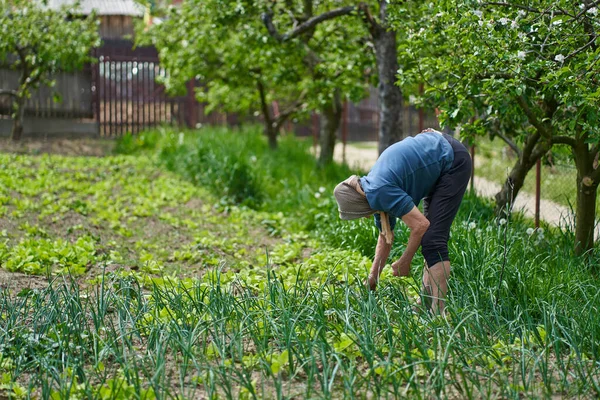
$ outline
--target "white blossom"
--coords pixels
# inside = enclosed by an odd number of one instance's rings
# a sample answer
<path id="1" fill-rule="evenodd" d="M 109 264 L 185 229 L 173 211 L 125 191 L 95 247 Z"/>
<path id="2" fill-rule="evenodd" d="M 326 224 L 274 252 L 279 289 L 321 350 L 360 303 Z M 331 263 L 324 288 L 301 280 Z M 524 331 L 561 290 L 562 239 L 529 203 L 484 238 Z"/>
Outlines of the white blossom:
<path id="1" fill-rule="evenodd" d="M 499 221 L 499 225 L 505 225 L 507 222 L 508 221 L 504 218 L 501 218 Z"/>
<path id="2" fill-rule="evenodd" d="M 588 15 L 589 14 L 596 16 L 598 13 L 598 9 L 595 7 L 593 7 L 587 10 Z"/>
<path id="3" fill-rule="evenodd" d="M 518 28 L 518 24 L 516 20 L 513 20 L 511 23 L 511 28 L 514 29 Z"/>
<path id="4" fill-rule="evenodd" d="M 480 18 L 482 18 L 483 14 L 484 13 L 480 10 L 477 10 L 473 12 L 473 14 Z"/>
<path id="5" fill-rule="evenodd" d="M 561 54 L 559 54 L 555 56 L 554 60 L 558 62 L 564 62 L 565 58 L 565 56 Z"/>
<path id="6" fill-rule="evenodd" d="M 518 13 L 519 17 L 523 17 L 527 15 L 525 14 L 527 14 L 525 10 L 519 10 Z"/>
<path id="7" fill-rule="evenodd" d="M 543 234 L 539 234 L 537 237 L 537 239 L 536 239 L 538 243 L 544 239 L 544 235 Z"/>
<path id="8" fill-rule="evenodd" d="M 250 158 L 250 160 L 253 164 L 254 163 L 257 161 L 257 157 L 254 155 L 253 154 Z"/>
<path id="9" fill-rule="evenodd" d="M 483 20 L 479 20 L 478 22 L 479 26 L 483 26 L 484 25 L 484 21 Z"/>
<path id="10" fill-rule="evenodd" d="M 486 229 L 486 231 L 491 232 L 493 230 L 493 226 L 492 225 L 488 225 Z"/>
<path id="11" fill-rule="evenodd" d="M 553 20 L 552 25 L 558 25 L 562 24 L 563 20 L 562 19 L 558 19 L 554 21 Z"/>
<path id="12" fill-rule="evenodd" d="M 500 19 L 499 22 L 503 25 L 507 25 L 509 21 L 509 19 L 504 17 Z"/>
<path id="13" fill-rule="evenodd" d="M 416 97 L 413 95 L 409 95 L 409 102 L 410 104 L 414 104 L 416 101 Z"/>
<path id="14" fill-rule="evenodd" d="M 538 235 L 542 235 L 542 237 L 544 233 L 544 229 L 542 228 L 537 228 Z"/>
<path id="15" fill-rule="evenodd" d="M 318 199 L 319 198 L 321 197 L 321 193 L 317 192 L 314 194 L 314 197 Z"/>
<path id="16" fill-rule="evenodd" d="M 468 229 L 471 230 L 472 230 L 476 228 L 476 223 L 474 222 L 470 222 L 468 225 Z"/>
<path id="17" fill-rule="evenodd" d="M 517 59 L 518 58 L 522 60 L 524 60 L 526 56 L 526 52 L 524 51 L 518 51 L 517 55 Z"/>
<path id="18" fill-rule="evenodd" d="M 189 43 L 188 41 L 184 39 L 184 40 L 181 41 L 181 46 L 185 48 L 186 47 L 190 44 Z"/>
<path id="19" fill-rule="evenodd" d="M 534 232 L 534 229 L 532 228 L 528 228 L 526 231 L 527 235 L 531 236 Z"/>
<path id="20" fill-rule="evenodd" d="M 326 188 L 322 186 L 320 188 L 319 186 L 319 191 L 320 193 L 324 193 L 326 190 Z"/>

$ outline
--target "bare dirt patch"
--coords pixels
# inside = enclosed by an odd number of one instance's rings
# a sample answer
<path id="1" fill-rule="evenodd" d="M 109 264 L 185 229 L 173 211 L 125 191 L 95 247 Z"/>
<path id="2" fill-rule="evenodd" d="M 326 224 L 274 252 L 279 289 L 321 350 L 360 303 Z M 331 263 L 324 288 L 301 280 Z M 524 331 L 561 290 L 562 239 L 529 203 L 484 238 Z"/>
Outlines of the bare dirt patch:
<path id="1" fill-rule="evenodd" d="M 7 290 L 9 293 L 16 294 L 20 293 L 23 289 L 45 289 L 48 285 L 48 281 L 45 277 L 41 276 L 28 275 L 26 274 L 15 272 L 10 272 L 0 267 L 0 290 Z"/>
<path id="2" fill-rule="evenodd" d="M 23 139 L 17 142 L 9 139 L 0 139 L 0 152 L 37 155 L 35 154 L 57 154 L 71 156 L 93 156 L 97 157 L 104 156 L 111 153 L 114 147 L 114 141 L 105 139 L 52 139 Z"/>

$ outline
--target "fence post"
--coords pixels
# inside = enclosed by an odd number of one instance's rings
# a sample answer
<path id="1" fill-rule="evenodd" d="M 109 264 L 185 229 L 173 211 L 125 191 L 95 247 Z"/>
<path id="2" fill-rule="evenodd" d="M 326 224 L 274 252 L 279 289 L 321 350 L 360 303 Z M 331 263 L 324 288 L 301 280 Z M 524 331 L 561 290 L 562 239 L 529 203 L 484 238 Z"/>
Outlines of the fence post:
<path id="1" fill-rule="evenodd" d="M 100 62 L 103 62 L 100 58 L 98 49 L 94 48 L 92 51 L 92 58 L 96 58 L 96 62 L 91 65 L 92 82 L 92 86 L 93 94 L 92 93 L 93 109 L 94 119 L 96 120 L 98 129 L 98 136 L 102 136 L 102 131 L 100 111 L 101 110 L 100 105 Z"/>
<path id="2" fill-rule="evenodd" d="M 538 159 L 536 163 L 536 186 L 535 209 L 535 227 L 539 229 L 540 219 L 540 208 L 541 186 L 541 159 Z"/>

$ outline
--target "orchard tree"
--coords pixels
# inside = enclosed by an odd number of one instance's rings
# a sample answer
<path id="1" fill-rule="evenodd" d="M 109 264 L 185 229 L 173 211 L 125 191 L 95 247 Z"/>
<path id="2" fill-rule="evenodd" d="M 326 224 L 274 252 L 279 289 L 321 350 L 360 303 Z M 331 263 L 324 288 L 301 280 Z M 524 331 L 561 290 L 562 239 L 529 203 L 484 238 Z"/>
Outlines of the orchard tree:
<path id="1" fill-rule="evenodd" d="M 598 1 L 546 0 L 533 0 L 522 3 L 457 0 L 446 0 L 435 3 L 425 3 L 415 12 L 412 24 L 403 36 L 401 43 L 400 83 L 405 85 L 425 81 L 428 87 L 425 98 L 442 109 L 442 123 L 451 126 L 460 125 L 468 135 L 492 133 L 502 139 L 518 154 L 518 158 L 496 199 L 497 213 L 510 208 L 529 171 L 541 157 L 557 144 L 570 146 L 577 170 L 576 253 L 582 253 L 592 249 L 600 171 L 596 164 L 600 141 L 600 126 L 598 106 L 600 99 L 600 63 Z"/>
<path id="2" fill-rule="evenodd" d="M 157 47 L 161 63 L 169 72 L 164 81 L 166 88 L 172 92 L 184 93 L 189 80 L 198 80 L 201 84 L 196 93 L 198 100 L 207 102 L 209 111 L 217 109 L 242 114 L 261 114 L 270 147 L 277 148 L 277 137 L 285 122 L 291 118 L 307 112 L 306 98 L 307 74 L 301 60 L 290 56 L 289 52 L 282 48 L 265 32 L 260 22 L 258 9 L 251 4 L 239 4 L 224 0 L 188 0 L 175 7 L 170 6 L 165 9 L 155 9 L 154 12 L 162 16 L 162 23 L 153 25 L 145 31 L 141 29 L 137 37 L 140 44 L 151 43 Z M 281 111 L 275 113 L 271 105 L 276 101 Z"/>
<path id="3" fill-rule="evenodd" d="M 53 86 L 53 75 L 59 71 L 69 71 L 81 68 L 85 62 L 90 61 L 90 48 L 101 44 L 97 33 L 98 23 L 94 15 L 83 18 L 71 18 L 77 10 L 66 7 L 51 11 L 43 2 L 24 0 L 0 0 L 0 63 L 19 72 L 20 76 L 16 88 L 0 88 L 0 95 L 9 96 L 12 100 L 12 140 L 18 140 L 22 137 L 25 102 L 40 85 Z"/>
<path id="4" fill-rule="evenodd" d="M 407 136 L 402 124 L 403 98 L 400 87 L 396 85 L 396 74 L 398 70 L 398 60 L 396 32 L 392 27 L 389 10 L 391 1 L 381 0 L 356 3 L 351 1 L 316 1 L 311 0 L 276 2 L 265 0 L 267 10 L 263 15 L 264 22 L 271 35 L 281 42 L 286 42 L 302 36 L 304 42 L 312 37 L 319 25 L 350 16 L 356 18 L 368 32 L 369 44 L 374 52 L 378 79 L 378 92 L 380 107 L 378 142 L 380 153 L 392 144 Z M 356 23 L 345 19 L 347 37 L 343 37 L 336 31 L 329 40 L 353 41 L 363 40 L 363 31 L 355 27 Z M 412 1 L 396 3 L 397 7 L 396 11 L 412 7 Z M 358 46 L 355 51 L 365 51 Z"/>
<path id="5" fill-rule="evenodd" d="M 300 58 L 310 74 L 310 83 L 307 89 L 310 94 L 309 100 L 310 108 L 319 110 L 321 115 L 319 140 L 320 146 L 319 165 L 325 165 L 332 162 L 337 132 L 340 126 L 344 99 L 348 98 L 357 101 L 366 95 L 370 76 L 369 70 L 372 63 L 369 46 L 368 33 L 359 23 L 358 27 L 349 12 L 352 7 L 331 10 L 330 6 L 339 2 L 305 0 L 301 2 L 297 1 L 281 2 L 264 2 L 265 11 L 261 16 L 268 32 L 292 58 Z M 286 29 L 289 33 L 281 34 L 279 29 Z"/>

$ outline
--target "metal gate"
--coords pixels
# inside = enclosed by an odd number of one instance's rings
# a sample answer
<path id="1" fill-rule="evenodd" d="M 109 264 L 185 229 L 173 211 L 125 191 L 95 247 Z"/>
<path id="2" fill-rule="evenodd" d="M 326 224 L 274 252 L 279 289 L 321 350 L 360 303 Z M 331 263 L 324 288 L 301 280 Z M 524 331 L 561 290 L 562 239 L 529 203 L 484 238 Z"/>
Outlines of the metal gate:
<path id="1" fill-rule="evenodd" d="M 117 44 L 109 42 L 95 51 L 98 62 L 93 70 L 94 115 L 99 125 L 100 136 L 118 136 L 128 133 L 135 134 L 149 127 L 160 125 L 178 125 L 195 126 L 194 117 L 199 106 L 194 97 L 193 87 L 189 87 L 187 96 L 173 97 L 167 94 L 161 80 L 166 77 L 166 70 L 160 66 L 158 56 L 154 48 L 142 48 L 132 49 L 131 43 Z"/>

